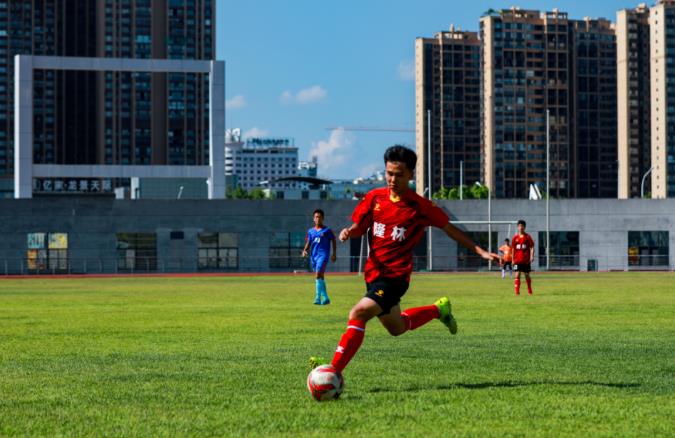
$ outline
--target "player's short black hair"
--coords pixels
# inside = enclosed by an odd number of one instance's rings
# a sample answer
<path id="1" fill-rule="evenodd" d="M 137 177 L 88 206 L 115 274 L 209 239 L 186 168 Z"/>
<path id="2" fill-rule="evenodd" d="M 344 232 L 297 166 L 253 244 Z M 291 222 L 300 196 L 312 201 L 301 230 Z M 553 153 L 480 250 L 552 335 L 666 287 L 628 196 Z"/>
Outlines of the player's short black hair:
<path id="1" fill-rule="evenodd" d="M 313 216 L 318 213 L 323 217 L 325 217 L 324 211 L 321 209 L 315 209 L 313 213 Z"/>
<path id="2" fill-rule="evenodd" d="M 509 238 L 505 238 L 505 242 L 510 242 Z"/>
<path id="3" fill-rule="evenodd" d="M 391 162 L 400 162 L 405 163 L 409 170 L 413 171 L 415 168 L 417 160 L 417 156 L 414 151 L 404 146 L 400 145 L 393 145 L 386 150 L 384 154 L 384 163 Z"/>
<path id="4" fill-rule="evenodd" d="M 526 221 L 521 219 L 521 221 L 520 219 L 517 223 L 517 225 L 521 225 L 522 224 L 525 228 L 526 226 Z"/>

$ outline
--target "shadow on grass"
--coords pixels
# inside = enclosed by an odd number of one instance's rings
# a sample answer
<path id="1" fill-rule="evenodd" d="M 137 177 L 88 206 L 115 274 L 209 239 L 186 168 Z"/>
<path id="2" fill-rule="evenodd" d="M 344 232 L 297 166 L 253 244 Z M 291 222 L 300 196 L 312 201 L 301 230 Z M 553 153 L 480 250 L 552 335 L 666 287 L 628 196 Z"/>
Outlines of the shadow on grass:
<path id="1" fill-rule="evenodd" d="M 618 383 L 606 382 L 584 381 L 547 381 L 519 382 L 508 381 L 504 382 L 461 383 L 442 385 L 434 385 L 426 387 L 413 387 L 396 389 L 388 388 L 373 388 L 368 391 L 369 393 L 388 392 L 408 392 L 436 390 L 449 390 L 461 388 L 475 390 L 480 389 L 525 387 L 543 385 L 585 386 L 595 386 L 609 388 L 616 388 L 623 389 L 640 387 L 639 383 Z"/>

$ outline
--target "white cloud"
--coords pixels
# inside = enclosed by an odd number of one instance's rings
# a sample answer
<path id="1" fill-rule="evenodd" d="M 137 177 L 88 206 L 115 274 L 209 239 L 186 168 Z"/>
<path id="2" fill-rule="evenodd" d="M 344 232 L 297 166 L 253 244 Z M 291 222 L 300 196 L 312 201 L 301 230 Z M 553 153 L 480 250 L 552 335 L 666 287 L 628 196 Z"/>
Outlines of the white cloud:
<path id="1" fill-rule="evenodd" d="M 359 170 L 359 177 L 361 177 L 366 178 L 371 176 L 377 172 L 383 170 L 383 166 L 382 163 L 376 162 L 378 163 L 371 163 L 361 167 Z"/>
<path id="2" fill-rule="evenodd" d="M 413 61 L 408 60 L 404 60 L 399 63 L 398 68 L 398 76 L 400 80 L 407 81 L 415 81 L 415 65 Z"/>
<path id="3" fill-rule="evenodd" d="M 317 85 L 299 90 L 296 94 L 288 90 L 285 91 L 281 94 L 280 101 L 285 104 L 291 104 L 295 103 L 300 104 L 307 104 L 317 102 L 324 99 L 326 97 L 327 93 L 325 89 L 318 85 Z"/>
<path id="4" fill-rule="evenodd" d="M 317 156 L 320 173 L 330 177 L 336 176 L 344 165 L 348 164 L 353 157 L 354 152 L 353 148 L 355 137 L 350 133 L 346 132 L 342 127 L 332 130 L 329 138 L 315 143 L 309 153 L 309 156 Z"/>
<path id="5" fill-rule="evenodd" d="M 241 108 L 245 107 L 247 102 L 246 101 L 245 97 L 242 95 L 237 95 L 233 97 L 232 98 L 225 101 L 225 106 L 227 110 L 229 110 Z"/>
<path id="6" fill-rule="evenodd" d="M 289 91 L 284 91 L 281 95 L 280 99 L 282 103 L 289 104 L 293 102 L 294 101 L 294 97 L 293 94 Z"/>
<path id="7" fill-rule="evenodd" d="M 249 138 L 258 138 L 265 137 L 269 136 L 269 131 L 264 129 L 259 128 L 254 126 L 254 127 L 244 132 L 242 136 L 244 139 Z"/>

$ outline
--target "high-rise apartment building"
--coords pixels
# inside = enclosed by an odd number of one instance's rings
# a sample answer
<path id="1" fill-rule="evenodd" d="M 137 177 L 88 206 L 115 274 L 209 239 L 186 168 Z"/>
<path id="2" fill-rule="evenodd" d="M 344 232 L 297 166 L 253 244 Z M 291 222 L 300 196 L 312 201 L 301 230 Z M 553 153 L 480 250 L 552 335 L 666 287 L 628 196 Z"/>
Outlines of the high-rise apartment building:
<path id="1" fill-rule="evenodd" d="M 572 120 L 571 131 L 571 150 L 570 177 L 573 184 L 571 196 L 581 198 L 617 198 L 617 70 L 615 32 L 611 23 L 605 19 L 594 20 L 586 18 L 582 20 L 570 20 L 571 65 L 570 74 L 570 108 Z"/>
<path id="2" fill-rule="evenodd" d="M 616 197 L 616 53 L 613 28 L 607 20 L 570 20 L 567 14 L 556 10 L 545 12 L 513 8 L 491 13 L 481 18 L 483 115 L 483 136 L 485 181 L 497 197 L 517 198 L 528 196 L 530 184 L 538 184 L 543 189 L 546 179 L 547 129 L 547 109 L 550 116 L 549 158 L 550 162 L 550 194 L 555 197 Z"/>
<path id="3" fill-rule="evenodd" d="M 173 164 L 200 165 L 208 162 L 208 75 L 175 73 L 83 72 L 39 70 L 34 73 L 34 162 L 39 163 L 76 164 Z M 18 0 L 0 3 L 0 128 L 0 192 L 11 195 L 13 171 L 13 63 L 15 54 L 131 58 L 210 59 L 215 58 L 215 0 L 85 0 L 81 1 L 53 0 Z"/>
<path id="4" fill-rule="evenodd" d="M 653 198 L 675 197 L 675 0 L 661 0 L 651 8 L 649 17 L 650 27 L 650 44 L 651 60 L 650 64 L 651 124 L 651 164 L 653 168 L 651 179 L 651 194 Z"/>
<path id="5" fill-rule="evenodd" d="M 619 198 L 629 198 L 649 195 L 654 198 L 675 197 L 675 87 L 671 84 L 675 83 L 675 0 L 658 0 L 651 8 L 643 4 L 634 9 L 621 10 L 617 14 L 617 30 L 618 124 Z"/>
<path id="6" fill-rule="evenodd" d="M 569 23 L 567 14 L 557 11 L 542 14 L 538 11 L 513 8 L 486 15 L 480 21 L 482 48 L 483 133 L 486 183 L 496 197 L 516 198 L 527 197 L 530 184 L 543 184 L 546 179 L 546 111 L 550 111 L 550 182 L 551 196 L 568 197 L 574 193 L 570 165 L 573 158 L 571 145 L 570 76 L 571 69 Z"/>
<path id="7" fill-rule="evenodd" d="M 618 180 L 618 197 L 623 199 L 641 196 L 642 180 L 651 166 L 651 116 L 650 77 L 650 40 L 649 9 L 644 3 L 633 9 L 622 10 L 617 13 L 616 35 L 617 41 L 617 94 Z M 651 180 L 648 175 L 645 179 L 645 191 L 651 191 Z"/>
<path id="8" fill-rule="evenodd" d="M 451 28 L 449 32 L 439 32 L 432 38 L 417 38 L 416 43 L 416 147 L 418 158 L 416 173 L 416 185 L 418 192 L 423 193 L 428 186 L 428 160 L 431 158 L 431 189 L 432 193 L 443 187 L 457 187 L 460 183 L 460 168 L 463 167 L 463 184 L 471 184 L 481 180 L 480 115 L 480 42 L 476 32 L 465 32 Z M 429 131 L 431 143 L 431 157 L 428 152 Z M 427 110 L 431 110 L 431 120 L 427 118 Z"/>
<path id="9" fill-rule="evenodd" d="M 13 67 L 15 54 L 66 56 L 95 56 L 95 6 L 94 2 L 41 1 L 25 0 L 21 1 L 0 2 L 0 197 L 12 196 L 13 184 L 14 78 Z M 95 76 L 88 72 L 69 72 L 36 70 L 34 74 L 34 116 L 33 120 L 34 138 L 34 161 L 41 163 L 76 163 L 93 159 L 91 149 L 94 139 L 94 115 L 92 109 L 95 86 Z"/>

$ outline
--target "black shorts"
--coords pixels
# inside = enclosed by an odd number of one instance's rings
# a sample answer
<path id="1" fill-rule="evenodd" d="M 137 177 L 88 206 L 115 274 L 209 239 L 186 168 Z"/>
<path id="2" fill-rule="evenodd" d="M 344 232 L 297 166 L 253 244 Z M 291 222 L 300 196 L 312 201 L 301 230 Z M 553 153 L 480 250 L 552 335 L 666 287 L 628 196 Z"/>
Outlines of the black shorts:
<path id="1" fill-rule="evenodd" d="M 378 316 L 389 314 L 391 308 L 399 304 L 401 298 L 406 292 L 410 284 L 402 278 L 390 278 L 380 277 L 370 283 L 366 283 L 367 289 L 365 296 L 373 300 L 382 308 L 382 312 Z"/>
<path id="2" fill-rule="evenodd" d="M 513 270 L 512 262 L 508 261 L 506 262 L 504 262 L 502 266 L 503 268 L 504 269 L 510 268 L 508 269 Z"/>
<path id="3" fill-rule="evenodd" d="M 530 273 L 531 271 L 531 265 L 530 263 L 524 264 L 517 264 L 513 265 L 513 269 L 515 272 Z"/>

